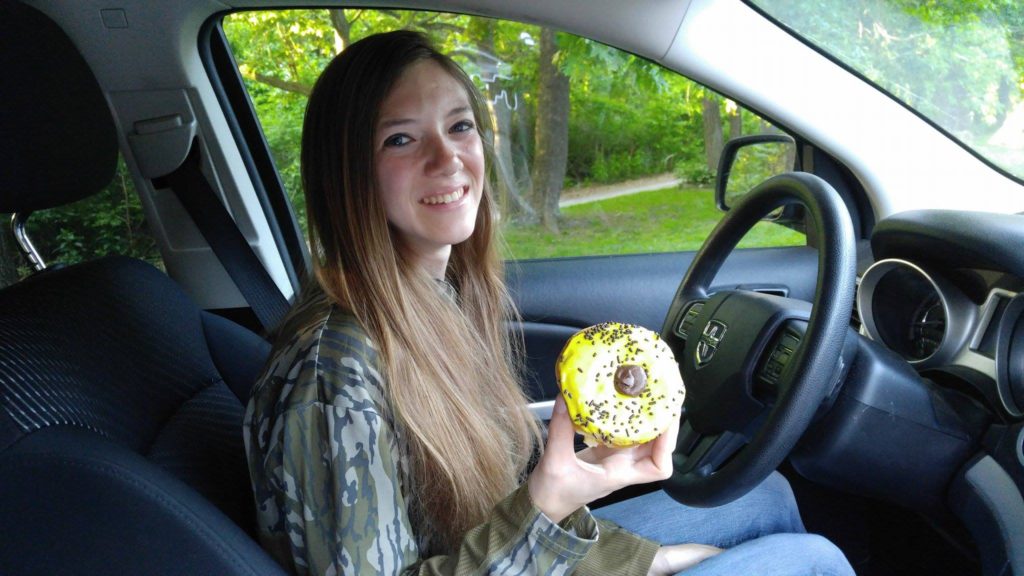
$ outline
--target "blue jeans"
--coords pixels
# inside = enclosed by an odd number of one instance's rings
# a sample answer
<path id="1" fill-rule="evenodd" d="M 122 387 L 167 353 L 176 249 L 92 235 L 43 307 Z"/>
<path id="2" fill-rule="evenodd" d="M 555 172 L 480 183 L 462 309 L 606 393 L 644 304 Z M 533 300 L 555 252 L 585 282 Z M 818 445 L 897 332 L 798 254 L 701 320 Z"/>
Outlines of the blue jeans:
<path id="1" fill-rule="evenodd" d="M 681 573 L 687 576 L 734 576 L 747 574 L 761 576 L 850 576 L 855 573 L 842 552 L 824 537 L 806 533 L 790 485 L 779 473 L 773 473 L 764 482 L 749 493 L 733 502 L 716 508 L 694 508 L 678 503 L 661 490 L 593 510 L 595 516 L 611 521 L 636 534 L 663 544 L 698 543 L 714 545 L 727 550 Z"/>

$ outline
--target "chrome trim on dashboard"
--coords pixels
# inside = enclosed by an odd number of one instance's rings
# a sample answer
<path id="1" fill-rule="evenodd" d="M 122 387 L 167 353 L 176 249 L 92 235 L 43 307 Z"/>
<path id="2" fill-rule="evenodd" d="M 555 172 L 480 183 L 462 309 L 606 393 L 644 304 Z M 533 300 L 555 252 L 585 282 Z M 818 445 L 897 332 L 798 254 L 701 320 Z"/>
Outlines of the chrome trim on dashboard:
<path id="1" fill-rule="evenodd" d="M 879 282 L 890 272 L 899 268 L 906 268 L 919 275 L 930 284 L 937 295 L 945 316 L 945 327 L 942 339 L 937 349 L 927 358 L 906 360 L 917 369 L 924 369 L 949 363 L 963 347 L 976 324 L 977 308 L 960 290 L 940 276 L 931 273 L 919 265 L 900 259 L 885 259 L 875 263 L 864 272 L 857 293 L 856 300 L 863 326 L 869 338 L 890 347 L 881 336 L 875 315 L 873 303 L 875 290 Z"/>
<path id="2" fill-rule="evenodd" d="M 1009 388 L 1009 383 L 1000 374 L 997 349 L 996 358 L 990 359 L 976 351 L 981 344 L 982 339 L 994 320 L 997 324 L 995 328 L 998 329 L 1003 317 L 993 318 L 998 305 L 998 298 L 1006 298 L 1008 307 L 1010 301 L 1019 294 L 1002 288 L 993 288 L 989 293 L 984 303 L 981 307 L 981 313 L 969 346 L 970 350 L 965 350 L 955 360 L 959 363 L 979 371 L 988 376 L 996 383 L 996 393 L 1002 408 L 1013 417 L 1019 417 L 1024 416 L 1024 412 L 1017 408 Z M 983 366 L 987 368 L 991 365 L 991 371 L 980 369 L 977 365 L 967 362 L 975 357 L 980 358 Z M 1005 317 L 1006 310 L 1002 313 Z"/>
<path id="3" fill-rule="evenodd" d="M 1008 302 L 1018 294 L 1002 288 L 993 288 L 989 293 L 983 305 L 982 305 L 979 319 L 969 345 L 972 350 L 977 350 L 997 308 L 998 304 L 997 298 L 1005 298 Z"/>
<path id="4" fill-rule="evenodd" d="M 984 355 L 967 348 L 963 348 L 952 360 L 950 363 L 954 365 L 970 368 L 990 378 L 995 382 L 997 375 L 997 368 L 996 361 Z M 1004 401 L 1004 409 L 1006 407 Z"/>

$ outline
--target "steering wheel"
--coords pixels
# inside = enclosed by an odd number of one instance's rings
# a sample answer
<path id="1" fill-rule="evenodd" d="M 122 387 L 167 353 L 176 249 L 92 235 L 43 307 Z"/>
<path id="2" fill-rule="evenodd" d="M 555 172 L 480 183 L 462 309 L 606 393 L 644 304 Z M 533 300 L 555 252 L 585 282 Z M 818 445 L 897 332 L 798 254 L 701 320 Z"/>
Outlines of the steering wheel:
<path id="1" fill-rule="evenodd" d="M 855 289 L 856 267 L 855 243 L 850 216 L 842 199 L 828 183 L 812 174 L 795 172 L 778 175 L 760 184 L 736 204 L 713 230 L 693 260 L 675 295 L 661 334 L 676 354 L 686 389 L 682 422 L 673 461 L 674 473 L 662 486 L 672 498 L 688 505 L 706 507 L 725 504 L 749 492 L 781 464 L 810 423 L 826 396 L 837 384 Z M 711 281 L 738 242 L 756 223 L 776 209 L 795 202 L 803 203 L 809 215 L 809 231 L 818 242 L 818 273 L 813 305 L 798 300 L 743 290 L 725 290 L 711 293 Z"/>

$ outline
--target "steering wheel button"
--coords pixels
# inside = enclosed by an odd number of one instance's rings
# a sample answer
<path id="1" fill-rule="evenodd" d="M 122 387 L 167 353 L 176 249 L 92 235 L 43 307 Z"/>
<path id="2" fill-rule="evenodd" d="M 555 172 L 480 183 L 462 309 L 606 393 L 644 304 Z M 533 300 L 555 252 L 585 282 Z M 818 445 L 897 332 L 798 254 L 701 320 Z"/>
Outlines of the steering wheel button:
<path id="1" fill-rule="evenodd" d="M 677 334 L 684 339 L 686 339 L 688 334 L 704 305 L 704 302 L 696 302 L 689 307 L 683 316 L 677 329 Z"/>

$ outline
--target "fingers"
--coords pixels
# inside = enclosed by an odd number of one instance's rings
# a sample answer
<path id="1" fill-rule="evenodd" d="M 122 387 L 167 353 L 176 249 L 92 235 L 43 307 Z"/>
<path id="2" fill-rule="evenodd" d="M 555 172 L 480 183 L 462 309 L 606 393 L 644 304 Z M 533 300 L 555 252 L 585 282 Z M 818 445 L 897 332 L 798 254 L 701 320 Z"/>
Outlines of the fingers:
<path id="1" fill-rule="evenodd" d="M 672 456 L 676 447 L 680 424 L 678 419 L 674 419 L 669 428 L 661 435 L 652 442 L 652 450 L 651 459 L 655 467 L 660 473 L 664 475 L 662 479 L 666 478 L 671 475 L 673 467 Z"/>
<path id="2" fill-rule="evenodd" d="M 648 576 L 670 576 L 691 568 L 702 561 L 721 552 L 721 549 L 713 546 L 701 544 L 679 544 L 659 547 L 651 567 L 648 572 Z"/>
<path id="3" fill-rule="evenodd" d="M 579 476 L 577 480 L 587 485 L 597 493 L 606 493 L 628 485 L 647 483 L 666 479 L 671 475 L 673 467 L 672 460 L 679 429 L 679 420 L 674 420 L 666 431 L 653 441 L 642 445 L 625 448 L 596 446 L 575 453 L 575 430 L 566 408 L 564 398 L 560 396 L 556 398 L 548 428 L 548 438 L 541 467 L 551 472 L 560 470 L 559 474 L 574 474 L 569 470 L 574 469 Z"/>
<path id="4" fill-rule="evenodd" d="M 665 568 L 665 574 L 675 574 L 693 567 L 702 561 L 723 551 L 715 546 L 699 544 L 680 544 L 661 547 L 658 552 L 663 562 L 659 565 Z"/>
<path id="5" fill-rule="evenodd" d="M 548 428 L 548 436 L 545 451 L 551 452 L 552 456 L 565 457 L 575 452 L 574 441 L 575 432 L 565 404 L 564 398 L 559 394 L 556 398 Z"/>
<path id="6" fill-rule="evenodd" d="M 576 453 L 576 457 L 579 461 L 603 468 L 613 477 L 625 485 L 663 480 L 669 477 L 673 470 L 672 456 L 676 446 L 679 428 L 679 420 L 674 420 L 666 431 L 650 442 L 630 447 L 611 447 L 600 445 Z"/>

